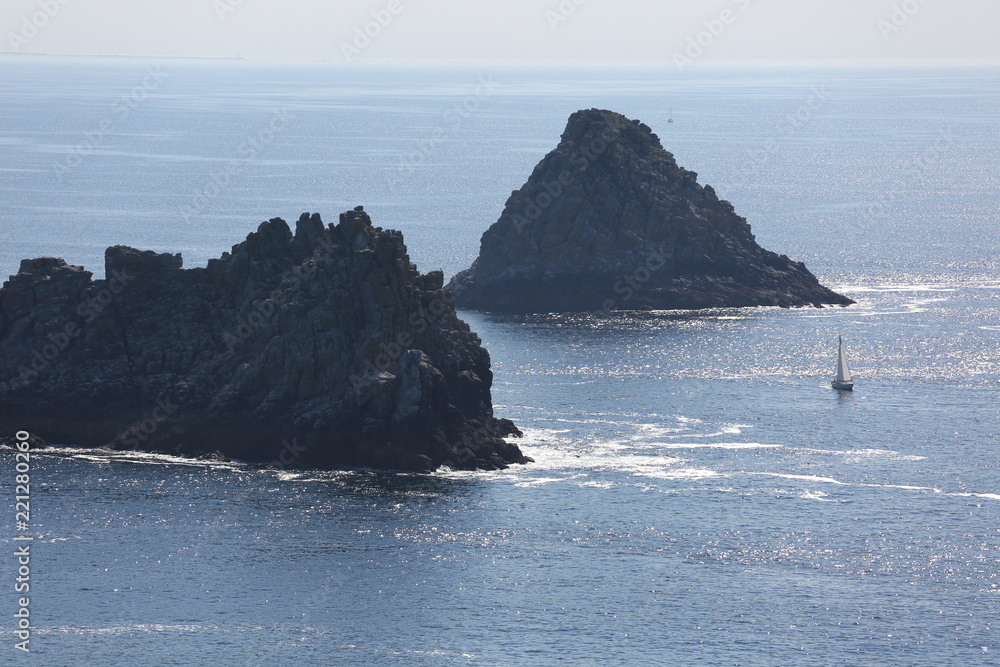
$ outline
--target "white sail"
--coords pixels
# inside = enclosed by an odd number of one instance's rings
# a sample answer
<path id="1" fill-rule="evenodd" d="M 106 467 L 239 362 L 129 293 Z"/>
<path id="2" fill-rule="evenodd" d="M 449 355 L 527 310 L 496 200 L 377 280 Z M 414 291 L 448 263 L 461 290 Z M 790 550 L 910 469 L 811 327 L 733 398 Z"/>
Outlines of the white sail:
<path id="1" fill-rule="evenodd" d="M 837 383 L 848 383 L 852 382 L 852 378 L 850 370 L 848 366 L 844 351 L 842 337 L 839 337 L 839 351 L 837 375 L 836 379 Z"/>

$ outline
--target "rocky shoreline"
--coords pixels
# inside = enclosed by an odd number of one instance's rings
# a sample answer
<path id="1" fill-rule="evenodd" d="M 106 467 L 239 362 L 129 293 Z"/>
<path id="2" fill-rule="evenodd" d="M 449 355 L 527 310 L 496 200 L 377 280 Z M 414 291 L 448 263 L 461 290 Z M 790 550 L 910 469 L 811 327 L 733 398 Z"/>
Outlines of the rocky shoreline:
<path id="1" fill-rule="evenodd" d="M 53 257 L 26 260 L 0 291 L 0 432 L 28 431 L 44 441 L 67 445 L 139 450 L 196 457 L 213 456 L 284 466 L 349 467 L 427 471 L 446 466 L 455 469 L 497 469 L 531 461 L 503 437 L 520 434 L 511 422 L 492 415 L 490 358 L 477 336 L 457 316 L 440 270 L 421 274 L 410 261 L 400 232 L 376 228 L 360 206 L 340 216 L 339 224 L 325 226 L 318 214 L 302 214 L 294 233 L 280 217 L 269 221 L 205 268 L 183 269 L 181 256 L 114 246 L 105 253 L 105 280 L 94 280 L 90 272 Z"/>

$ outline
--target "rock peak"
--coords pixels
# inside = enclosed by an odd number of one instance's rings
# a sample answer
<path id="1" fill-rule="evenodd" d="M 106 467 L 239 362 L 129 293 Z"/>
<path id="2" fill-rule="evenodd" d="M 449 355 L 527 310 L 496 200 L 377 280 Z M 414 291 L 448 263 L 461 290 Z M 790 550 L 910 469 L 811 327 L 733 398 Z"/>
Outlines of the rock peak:
<path id="1" fill-rule="evenodd" d="M 479 258 L 449 283 L 460 307 L 528 312 L 652 309 L 690 309 L 731 306 L 848 304 L 852 301 L 821 286 L 803 265 L 759 247 L 746 220 L 737 215 L 729 202 L 719 200 L 713 188 L 697 184 L 697 173 L 681 168 L 647 125 L 609 110 L 591 109 L 572 113 L 558 146 L 540 161 L 525 184 L 510 196 L 500 218 L 482 237 Z"/>
<path id="2" fill-rule="evenodd" d="M 663 148 L 659 138 L 649 126 L 637 120 L 631 120 L 619 113 L 607 110 L 593 108 L 586 110 L 581 110 L 571 114 L 561 138 L 562 141 L 576 141 L 582 138 L 603 138 L 607 140 L 610 135 L 618 136 L 623 135 L 629 137 L 636 144 L 646 143 L 655 148 Z"/>

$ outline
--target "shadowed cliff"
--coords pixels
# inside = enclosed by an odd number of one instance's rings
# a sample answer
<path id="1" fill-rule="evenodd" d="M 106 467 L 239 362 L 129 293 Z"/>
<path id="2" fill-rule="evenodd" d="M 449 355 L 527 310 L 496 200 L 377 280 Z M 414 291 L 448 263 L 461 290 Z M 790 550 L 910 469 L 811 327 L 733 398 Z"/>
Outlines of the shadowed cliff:
<path id="1" fill-rule="evenodd" d="M 351 466 L 429 471 L 438 467 L 495 469 L 528 460 L 501 436 L 517 433 L 512 423 L 492 416 L 490 360 L 478 337 L 456 316 L 440 271 L 421 275 L 408 257 L 401 233 L 374 227 L 360 206 L 327 228 L 317 214 L 301 216 L 294 234 L 282 219 L 272 219 L 205 268 L 181 269 L 181 255 L 159 254 L 118 246 L 106 250 L 106 280 L 92 280 L 92 273 L 54 258 L 26 260 L 0 291 L 0 432 L 26 430 L 56 444 L 154 451 L 194 456 L 219 454 L 242 460 L 288 466 Z"/>
<path id="2" fill-rule="evenodd" d="M 480 254 L 470 268 L 457 274 L 448 285 L 461 308 L 522 312 L 539 312 L 763 306 L 846 305 L 854 302 L 822 286 L 803 264 L 763 249 L 756 242 L 748 223 L 710 187 L 697 184 L 697 174 L 679 167 L 648 126 L 613 112 L 593 109 L 573 113 L 558 146 L 538 163 L 527 182 L 511 195 L 499 220 L 482 235 Z"/>

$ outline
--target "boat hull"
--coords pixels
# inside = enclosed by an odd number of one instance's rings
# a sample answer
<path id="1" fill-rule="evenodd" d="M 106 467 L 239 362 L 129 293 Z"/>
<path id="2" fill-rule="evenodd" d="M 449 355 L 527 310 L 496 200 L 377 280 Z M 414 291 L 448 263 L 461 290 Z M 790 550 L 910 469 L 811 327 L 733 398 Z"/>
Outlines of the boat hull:
<path id="1" fill-rule="evenodd" d="M 853 391 L 854 386 L 853 382 L 843 382 L 831 381 L 831 385 L 833 389 L 837 390 L 846 391 Z"/>

